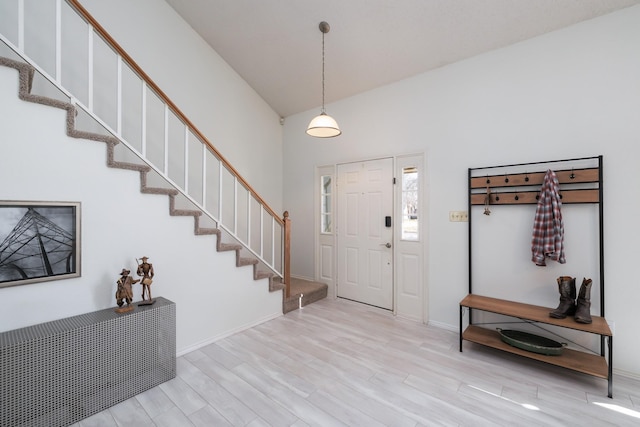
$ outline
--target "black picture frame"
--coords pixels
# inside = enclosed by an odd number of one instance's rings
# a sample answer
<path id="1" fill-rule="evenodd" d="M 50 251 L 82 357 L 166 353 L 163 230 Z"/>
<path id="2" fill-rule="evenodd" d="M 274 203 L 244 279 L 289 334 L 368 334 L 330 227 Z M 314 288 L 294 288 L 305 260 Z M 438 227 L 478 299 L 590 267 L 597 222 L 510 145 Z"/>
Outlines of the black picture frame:
<path id="1" fill-rule="evenodd" d="M 0 201 L 0 288 L 36 283 L 46 281 L 81 277 L 81 202 L 13 201 Z"/>

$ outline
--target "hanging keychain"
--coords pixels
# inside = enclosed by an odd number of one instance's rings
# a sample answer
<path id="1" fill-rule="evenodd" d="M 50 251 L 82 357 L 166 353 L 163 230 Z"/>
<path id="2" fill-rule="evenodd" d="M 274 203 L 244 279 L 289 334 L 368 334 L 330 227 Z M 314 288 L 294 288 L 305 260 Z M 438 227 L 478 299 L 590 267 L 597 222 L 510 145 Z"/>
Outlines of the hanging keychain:
<path id="1" fill-rule="evenodd" d="M 487 216 L 491 214 L 491 212 L 489 208 L 490 202 L 490 198 L 491 194 L 489 186 L 487 186 L 487 193 L 485 197 L 484 204 L 485 206 L 483 214 Z"/>

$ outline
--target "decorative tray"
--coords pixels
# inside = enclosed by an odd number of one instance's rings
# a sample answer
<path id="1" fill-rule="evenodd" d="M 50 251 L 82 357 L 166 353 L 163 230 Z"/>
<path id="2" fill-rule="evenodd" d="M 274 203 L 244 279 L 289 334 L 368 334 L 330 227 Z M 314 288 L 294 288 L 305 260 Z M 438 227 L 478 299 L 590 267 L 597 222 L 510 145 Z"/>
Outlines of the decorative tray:
<path id="1" fill-rule="evenodd" d="M 522 331 L 514 330 L 504 330 L 497 328 L 501 338 L 505 343 L 524 350 L 540 354 L 549 355 L 561 355 L 566 343 L 560 343 L 548 338 Z"/>

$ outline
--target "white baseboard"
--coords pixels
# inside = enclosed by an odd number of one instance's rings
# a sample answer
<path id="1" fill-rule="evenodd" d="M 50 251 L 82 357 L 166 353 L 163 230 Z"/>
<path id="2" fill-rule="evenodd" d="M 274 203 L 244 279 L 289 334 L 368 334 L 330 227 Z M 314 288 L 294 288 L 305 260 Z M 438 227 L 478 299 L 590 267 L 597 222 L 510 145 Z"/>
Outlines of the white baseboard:
<path id="1" fill-rule="evenodd" d="M 616 369 L 614 367 L 613 371 L 614 375 L 617 375 L 631 379 L 640 381 L 640 373 L 632 372 Z M 614 387 L 615 385 L 615 377 L 614 379 Z"/>
<path id="2" fill-rule="evenodd" d="M 296 275 L 291 275 L 292 278 L 294 278 L 307 281 L 315 282 L 316 280 L 313 278 L 308 277 L 304 276 Z"/>
<path id="3" fill-rule="evenodd" d="M 266 322 L 277 318 L 283 316 L 282 312 L 270 315 L 256 321 L 250 324 L 244 325 L 216 336 L 212 337 L 189 346 L 178 350 L 177 353 L 177 357 L 181 356 L 204 347 L 217 341 L 228 337 Z"/>
<path id="4" fill-rule="evenodd" d="M 459 332 L 459 327 L 441 322 L 440 322 L 429 320 L 426 324 L 432 326 L 442 329 L 449 330 L 447 331 Z"/>

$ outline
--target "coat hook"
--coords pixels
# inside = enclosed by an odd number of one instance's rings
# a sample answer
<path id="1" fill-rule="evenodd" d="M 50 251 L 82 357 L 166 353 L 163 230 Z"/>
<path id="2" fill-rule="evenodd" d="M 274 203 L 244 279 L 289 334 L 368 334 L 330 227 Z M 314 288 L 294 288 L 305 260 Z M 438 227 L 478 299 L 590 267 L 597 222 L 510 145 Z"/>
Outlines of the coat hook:
<path id="1" fill-rule="evenodd" d="M 517 193 L 515 195 L 515 200 L 518 201 L 519 199 L 519 197 Z"/>
<path id="2" fill-rule="evenodd" d="M 525 176 L 524 181 L 527 182 L 529 181 L 528 172 L 525 172 Z"/>
<path id="3" fill-rule="evenodd" d="M 491 181 L 490 180 L 487 174 L 486 184 L 490 184 Z"/>
<path id="4" fill-rule="evenodd" d="M 572 168 L 570 176 L 570 179 L 575 179 L 574 169 Z"/>
<path id="5" fill-rule="evenodd" d="M 484 215 L 490 215 L 491 212 L 489 208 L 491 194 L 489 186 L 487 186 L 487 192 L 485 196 L 484 205 Z"/>
<path id="6" fill-rule="evenodd" d="M 509 181 L 509 179 L 506 173 L 505 176 L 505 181 L 504 179 L 505 183 L 508 183 Z"/>

